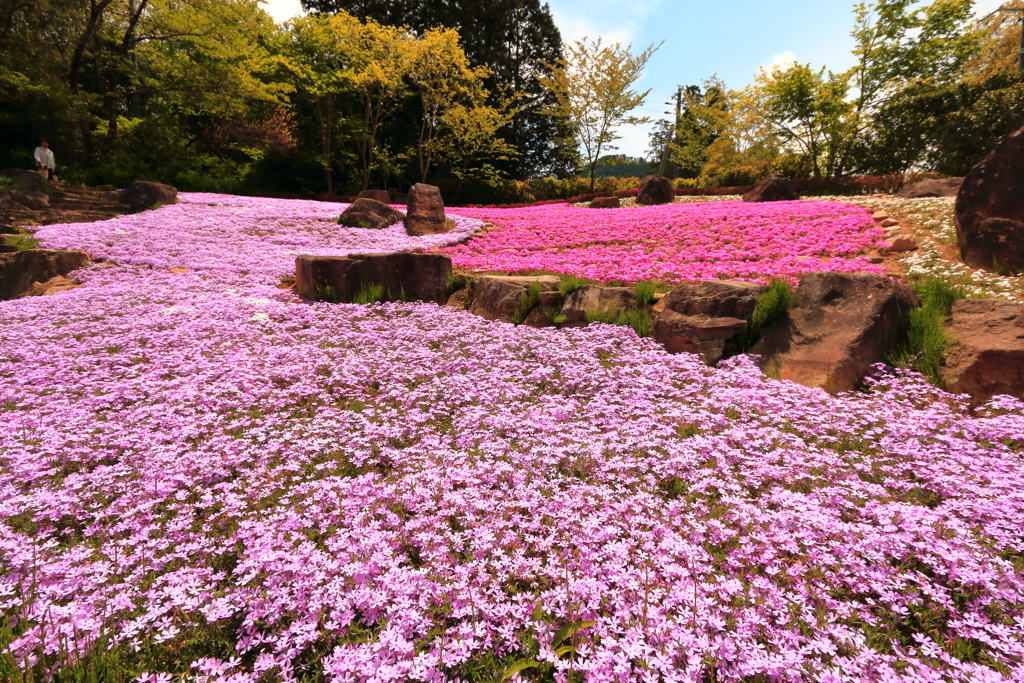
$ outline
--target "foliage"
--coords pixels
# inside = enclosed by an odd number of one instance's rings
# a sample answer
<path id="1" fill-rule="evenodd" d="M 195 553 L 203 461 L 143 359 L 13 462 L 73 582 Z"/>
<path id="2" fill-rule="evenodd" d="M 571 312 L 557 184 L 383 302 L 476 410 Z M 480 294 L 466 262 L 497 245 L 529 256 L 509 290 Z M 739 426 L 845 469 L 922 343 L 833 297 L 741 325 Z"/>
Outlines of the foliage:
<path id="1" fill-rule="evenodd" d="M 865 164 L 882 172 L 897 173 L 913 168 L 925 168 L 945 175 L 962 176 L 985 157 L 1001 140 L 1019 128 L 1024 120 L 1024 75 L 998 73 L 982 80 L 965 80 L 949 86 L 937 88 L 924 84 L 909 87 L 891 99 L 875 116 L 875 127 L 866 135 L 869 145 Z"/>
<path id="2" fill-rule="evenodd" d="M 389 296 L 385 294 L 384 285 L 375 283 L 366 283 L 360 289 L 352 298 L 352 303 L 364 305 L 384 302 L 388 300 Z"/>
<path id="3" fill-rule="evenodd" d="M 613 143 L 621 137 L 616 131 L 621 125 L 636 125 L 650 122 L 647 117 L 634 116 L 632 112 L 643 104 L 650 90 L 639 93 L 631 89 L 635 82 L 639 79 L 646 64 L 657 48 L 653 44 L 635 56 L 631 51 L 632 46 L 622 47 L 621 42 L 605 45 L 599 37 L 596 41 L 578 40 L 565 48 L 565 57 L 550 65 L 551 74 L 539 79 L 556 101 L 549 109 L 552 113 L 568 122 L 574 138 L 583 149 L 588 162 L 591 191 L 594 187 L 596 167 L 601 156 L 615 148 Z"/>
<path id="4" fill-rule="evenodd" d="M 889 360 L 895 366 L 916 371 L 926 376 L 937 386 L 942 386 L 941 369 L 944 352 L 950 341 L 945 326 L 952 305 L 955 301 L 968 297 L 965 288 L 940 278 L 930 277 L 914 282 L 914 288 L 921 300 L 921 306 L 911 309 L 907 318 L 905 341 L 894 350 Z"/>
<path id="5" fill-rule="evenodd" d="M 650 337 L 653 325 L 648 310 L 641 308 L 634 308 L 619 310 L 606 307 L 587 310 L 585 314 L 588 323 L 602 323 L 623 326 L 632 328 L 638 337 Z"/>

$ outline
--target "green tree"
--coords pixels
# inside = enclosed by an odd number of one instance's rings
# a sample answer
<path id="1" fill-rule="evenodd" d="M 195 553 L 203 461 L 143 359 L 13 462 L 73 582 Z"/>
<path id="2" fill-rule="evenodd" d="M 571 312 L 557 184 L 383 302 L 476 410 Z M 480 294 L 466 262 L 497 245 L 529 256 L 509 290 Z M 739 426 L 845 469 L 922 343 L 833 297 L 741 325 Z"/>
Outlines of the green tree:
<path id="1" fill-rule="evenodd" d="M 579 40 L 565 48 L 566 57 L 550 67 L 551 75 L 540 77 L 540 81 L 551 93 L 556 103 L 550 106 L 552 112 L 569 123 L 574 138 L 582 148 L 588 162 L 590 187 L 593 192 L 597 162 L 603 154 L 615 149 L 614 142 L 622 137 L 616 131 L 621 126 L 648 123 L 650 118 L 634 116 L 632 112 L 643 105 L 650 90 L 640 93 L 632 89 L 649 59 L 658 48 L 653 44 L 635 56 L 631 51 L 632 46 L 622 47 L 621 43 L 603 44 L 600 38 L 595 41 Z"/>
<path id="2" fill-rule="evenodd" d="M 843 74 L 838 75 L 824 70 L 814 71 L 809 65 L 795 64 L 785 70 L 777 69 L 771 72 L 762 71 L 753 85 L 760 98 L 762 116 L 771 124 L 782 141 L 795 147 L 811 168 L 814 177 L 839 175 L 843 173 L 851 147 L 849 143 L 853 131 L 850 115 L 854 110 L 854 104 L 847 100 L 848 76 Z"/>
<path id="3" fill-rule="evenodd" d="M 703 82 L 701 86 L 692 85 L 682 89 L 681 115 L 675 125 L 669 145 L 671 163 L 675 177 L 698 178 L 708 158 L 707 150 L 725 130 L 729 116 L 730 99 L 727 87 L 715 75 Z"/>

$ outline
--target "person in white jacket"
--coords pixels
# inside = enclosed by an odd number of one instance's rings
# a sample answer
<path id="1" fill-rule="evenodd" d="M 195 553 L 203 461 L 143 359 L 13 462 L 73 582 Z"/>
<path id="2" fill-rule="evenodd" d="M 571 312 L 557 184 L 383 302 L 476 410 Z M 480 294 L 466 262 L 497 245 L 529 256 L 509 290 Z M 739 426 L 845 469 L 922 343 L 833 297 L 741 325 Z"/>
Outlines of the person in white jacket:
<path id="1" fill-rule="evenodd" d="M 37 163 L 37 167 L 41 175 L 45 172 L 47 180 L 56 181 L 55 170 L 55 164 L 53 152 L 49 148 L 49 143 L 43 139 L 35 150 L 34 157 Z"/>

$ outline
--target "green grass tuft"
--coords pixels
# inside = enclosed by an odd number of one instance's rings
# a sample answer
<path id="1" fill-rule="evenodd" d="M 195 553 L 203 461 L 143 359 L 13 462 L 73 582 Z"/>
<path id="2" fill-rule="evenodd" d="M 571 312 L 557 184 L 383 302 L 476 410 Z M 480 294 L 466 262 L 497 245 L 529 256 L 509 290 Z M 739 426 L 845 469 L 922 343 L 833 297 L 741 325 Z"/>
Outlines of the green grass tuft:
<path id="1" fill-rule="evenodd" d="M 763 330 L 781 318 L 791 307 L 795 298 L 795 294 L 789 284 L 782 280 L 772 280 L 768 288 L 759 297 L 750 318 L 738 332 L 735 337 L 728 341 L 723 354 L 723 359 L 748 352 L 760 338 Z"/>
<path id="2" fill-rule="evenodd" d="M 446 293 L 449 297 L 456 292 L 469 287 L 472 282 L 472 278 L 462 275 L 453 274 L 449 274 L 445 289 Z"/>
<path id="3" fill-rule="evenodd" d="M 316 289 L 314 299 L 318 301 L 330 303 L 339 303 L 339 297 L 336 288 L 332 285 L 326 285 L 322 286 L 317 286 Z"/>
<path id="4" fill-rule="evenodd" d="M 889 355 L 889 362 L 894 366 L 919 372 L 927 377 L 936 386 L 942 386 L 941 371 L 942 358 L 950 340 L 944 327 L 954 301 L 968 297 L 966 290 L 962 287 L 937 278 L 928 278 L 914 284 L 914 289 L 923 302 L 921 306 L 913 309 L 908 313 L 905 340 Z"/>
<path id="5" fill-rule="evenodd" d="M 654 325 L 647 310 L 640 308 L 618 311 L 603 307 L 586 311 L 586 318 L 588 323 L 601 323 L 632 327 L 639 337 L 650 337 Z"/>
<path id="6" fill-rule="evenodd" d="M 638 306 L 645 307 L 654 303 L 655 299 L 655 285 L 651 282 L 645 281 L 636 284 L 635 288 L 637 303 Z"/>
<path id="7" fill-rule="evenodd" d="M 512 317 L 512 322 L 517 325 L 522 324 L 528 316 L 531 311 L 539 304 L 539 296 L 541 292 L 541 284 L 535 281 L 531 283 L 527 290 L 522 293 L 519 308 Z"/>
<path id="8" fill-rule="evenodd" d="M 385 296 L 383 285 L 377 284 L 364 284 L 356 295 L 352 298 L 352 303 L 357 304 L 371 304 L 378 303 L 388 300 Z"/>
<path id="9" fill-rule="evenodd" d="M 38 248 L 39 244 L 38 240 L 32 235 L 23 233 L 23 234 L 10 235 L 6 236 L 6 240 L 4 243 L 8 246 L 13 246 L 17 248 L 17 251 L 21 251 Z"/>
<path id="10" fill-rule="evenodd" d="M 561 275 L 561 281 L 559 284 L 559 292 L 565 297 L 567 297 L 587 284 L 586 280 L 570 274 Z"/>

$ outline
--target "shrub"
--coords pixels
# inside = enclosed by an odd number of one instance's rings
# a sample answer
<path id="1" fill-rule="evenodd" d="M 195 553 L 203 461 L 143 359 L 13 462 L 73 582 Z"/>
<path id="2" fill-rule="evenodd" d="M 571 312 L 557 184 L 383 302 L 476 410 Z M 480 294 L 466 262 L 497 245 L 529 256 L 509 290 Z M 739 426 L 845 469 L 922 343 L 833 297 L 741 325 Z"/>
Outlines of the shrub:
<path id="1" fill-rule="evenodd" d="M 967 291 L 962 287 L 937 278 L 929 278 L 913 284 L 915 290 L 922 301 L 922 305 L 911 310 L 907 316 L 905 341 L 890 354 L 889 361 L 894 366 L 919 372 L 927 377 L 936 386 L 942 386 L 940 370 L 943 355 L 949 343 L 949 339 L 944 327 L 954 301 L 967 297 Z"/>
<path id="2" fill-rule="evenodd" d="M 559 284 L 559 291 L 564 297 L 568 297 L 573 293 L 578 290 L 586 284 L 586 280 L 571 274 L 566 274 L 561 276 L 561 281 Z"/>
<path id="3" fill-rule="evenodd" d="M 465 276 L 452 273 L 448 277 L 445 288 L 446 296 L 450 297 L 454 293 L 470 286 L 472 279 Z"/>

